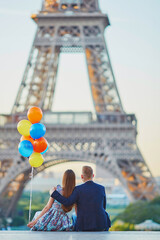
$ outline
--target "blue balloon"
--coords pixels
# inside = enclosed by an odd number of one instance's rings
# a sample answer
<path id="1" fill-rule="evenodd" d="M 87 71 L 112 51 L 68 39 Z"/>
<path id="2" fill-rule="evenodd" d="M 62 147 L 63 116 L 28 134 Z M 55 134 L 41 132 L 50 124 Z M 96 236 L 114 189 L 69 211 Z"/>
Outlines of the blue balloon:
<path id="1" fill-rule="evenodd" d="M 47 152 L 49 148 L 47 144 L 47 148 L 42 152 L 40 153 L 43 154 Z"/>
<path id="2" fill-rule="evenodd" d="M 20 153 L 23 157 L 29 157 L 33 152 L 33 146 L 31 142 L 27 140 L 24 140 L 20 142 L 18 148 L 18 149 Z"/>
<path id="3" fill-rule="evenodd" d="M 44 136 L 46 131 L 46 128 L 43 124 L 39 123 L 34 123 L 36 124 L 32 124 L 32 126 L 30 128 L 30 136 L 34 139 L 38 139 Z"/>

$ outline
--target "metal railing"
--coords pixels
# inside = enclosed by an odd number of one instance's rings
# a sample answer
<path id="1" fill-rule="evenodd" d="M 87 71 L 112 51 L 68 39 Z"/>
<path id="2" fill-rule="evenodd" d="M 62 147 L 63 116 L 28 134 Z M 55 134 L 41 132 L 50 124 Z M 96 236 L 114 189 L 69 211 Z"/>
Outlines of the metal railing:
<path id="1" fill-rule="evenodd" d="M 102 123 L 107 125 L 122 124 L 131 124 L 135 126 L 137 126 L 137 120 L 134 114 L 126 114 L 117 112 L 117 113 L 97 114 L 97 115 L 91 112 L 44 112 L 43 118 L 41 122 L 45 124 L 89 124 Z M 7 124 L 13 124 L 17 123 L 21 120 L 23 119 L 27 119 L 27 113 L 16 113 L 18 114 L 10 115 L 3 115 L 5 114 L 0 115 L 0 126 L 3 126 Z"/>

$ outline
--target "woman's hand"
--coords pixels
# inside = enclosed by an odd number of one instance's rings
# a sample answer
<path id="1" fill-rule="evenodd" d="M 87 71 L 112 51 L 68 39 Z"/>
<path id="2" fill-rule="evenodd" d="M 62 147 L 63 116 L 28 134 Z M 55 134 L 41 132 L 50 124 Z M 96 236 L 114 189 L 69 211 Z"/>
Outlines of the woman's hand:
<path id="1" fill-rule="evenodd" d="M 27 225 L 30 229 L 31 228 L 38 222 L 35 220 L 33 221 L 28 223 Z"/>

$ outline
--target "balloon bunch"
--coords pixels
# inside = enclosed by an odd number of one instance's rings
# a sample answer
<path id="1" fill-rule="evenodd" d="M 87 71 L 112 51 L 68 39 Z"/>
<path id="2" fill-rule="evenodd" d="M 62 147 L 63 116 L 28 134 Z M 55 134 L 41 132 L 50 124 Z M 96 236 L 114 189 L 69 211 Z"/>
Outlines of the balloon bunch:
<path id="1" fill-rule="evenodd" d="M 28 111 L 27 115 L 28 119 L 29 120 L 22 120 L 18 123 L 17 128 L 18 132 L 22 135 L 18 148 L 18 149 L 20 153 L 23 157 L 29 157 L 29 162 L 32 167 L 38 167 L 42 165 L 44 160 L 43 156 L 42 156 L 48 149 L 48 143 L 44 137 L 46 130 L 45 126 L 41 123 L 39 123 L 42 118 L 43 114 L 41 109 L 37 107 L 31 107 Z"/>

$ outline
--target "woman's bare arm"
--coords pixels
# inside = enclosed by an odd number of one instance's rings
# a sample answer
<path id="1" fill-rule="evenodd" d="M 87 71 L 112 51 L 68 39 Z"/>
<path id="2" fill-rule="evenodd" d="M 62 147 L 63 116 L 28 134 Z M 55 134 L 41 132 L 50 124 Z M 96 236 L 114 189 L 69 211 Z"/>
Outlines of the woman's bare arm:
<path id="1" fill-rule="evenodd" d="M 30 222 L 29 222 L 27 226 L 31 228 L 35 225 L 39 218 L 40 218 L 51 208 L 54 201 L 55 200 L 51 197 L 50 196 L 48 203 L 47 204 L 43 209 L 40 214 L 34 221 Z"/>

